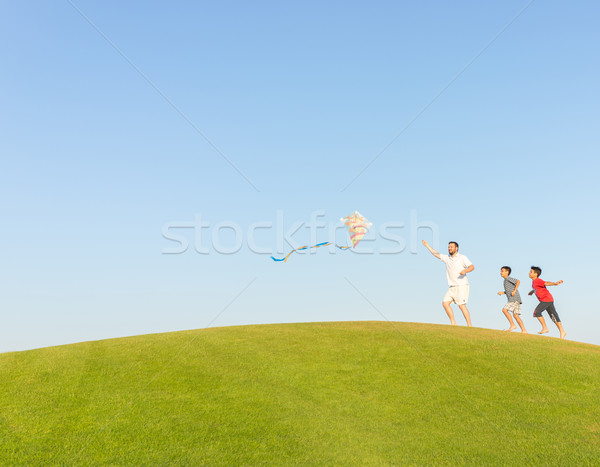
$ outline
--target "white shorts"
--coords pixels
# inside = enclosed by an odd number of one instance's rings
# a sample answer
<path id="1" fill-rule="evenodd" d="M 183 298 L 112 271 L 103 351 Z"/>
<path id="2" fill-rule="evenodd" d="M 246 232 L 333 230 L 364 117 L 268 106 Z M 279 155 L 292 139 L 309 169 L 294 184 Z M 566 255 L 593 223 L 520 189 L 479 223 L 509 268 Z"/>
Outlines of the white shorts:
<path id="1" fill-rule="evenodd" d="M 443 299 L 443 302 L 453 302 L 459 305 L 463 305 L 467 304 L 469 296 L 469 283 L 464 285 L 450 286 Z"/>
<path id="2" fill-rule="evenodd" d="M 520 303 L 516 301 L 511 301 L 513 302 L 508 302 L 503 308 L 511 312 L 516 315 L 520 315 L 521 313 L 521 305 Z"/>

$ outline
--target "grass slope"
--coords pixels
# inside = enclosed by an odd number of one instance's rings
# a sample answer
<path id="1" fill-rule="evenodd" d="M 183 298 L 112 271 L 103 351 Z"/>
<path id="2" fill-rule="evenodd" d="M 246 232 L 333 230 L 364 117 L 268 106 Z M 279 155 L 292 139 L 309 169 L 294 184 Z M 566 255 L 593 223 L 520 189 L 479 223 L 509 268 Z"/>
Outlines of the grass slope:
<path id="1" fill-rule="evenodd" d="M 123 338 L 0 355 L 0 459 L 7 464 L 172 464 L 176 465 L 287 464 L 382 464 L 597 465 L 600 446 L 600 347 L 553 339 L 472 328 L 403 323 L 369 322 L 344 322 L 230 327 Z"/>

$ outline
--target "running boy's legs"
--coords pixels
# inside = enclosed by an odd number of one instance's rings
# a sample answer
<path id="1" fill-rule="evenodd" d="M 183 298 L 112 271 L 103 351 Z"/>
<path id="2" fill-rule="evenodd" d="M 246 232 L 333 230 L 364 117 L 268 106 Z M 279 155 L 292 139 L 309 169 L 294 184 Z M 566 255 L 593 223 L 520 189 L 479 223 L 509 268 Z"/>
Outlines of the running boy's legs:
<path id="1" fill-rule="evenodd" d="M 540 302 L 536 308 L 534 312 L 534 317 L 538 318 L 538 319 L 542 325 L 542 330 L 537 334 L 541 334 L 549 332 L 542 314 L 543 311 L 546 310 L 552 320 L 556 325 L 560 333 L 560 338 L 562 339 L 566 336 L 566 332 L 565 332 L 553 302 Z"/>
<path id="2" fill-rule="evenodd" d="M 523 333 L 527 333 L 523 322 L 520 317 L 520 315 L 515 313 L 514 317 L 518 324 L 521 329 L 522 334 Z"/>
<path id="3" fill-rule="evenodd" d="M 542 330 L 537 333 L 539 334 L 548 333 L 549 331 L 547 327 L 544 319 L 543 316 L 537 316 L 537 318 L 541 324 L 542 326 Z"/>
<path id="4" fill-rule="evenodd" d="M 542 326 L 542 330 L 537 333 L 541 334 L 549 332 L 544 319 L 542 315 L 542 312 L 548 308 L 552 303 L 553 302 L 540 302 L 535 309 L 534 312 L 533 316 L 537 318 L 541 324 Z"/>
<path id="5" fill-rule="evenodd" d="M 505 308 L 507 312 L 512 312 L 515 319 L 519 325 L 522 333 L 527 333 L 524 325 L 520 317 L 521 311 L 521 306 L 519 302 L 514 301 L 512 302 L 508 302 Z M 512 323 L 511 319 L 511 328 L 508 330 L 511 331 L 517 327 Z"/>
<path id="6" fill-rule="evenodd" d="M 516 329 L 516 325 L 515 325 L 513 320 L 507 308 L 503 308 L 502 311 L 508 320 L 510 324 L 510 325 L 509 329 L 505 330 L 509 332 L 515 329 Z"/>
<path id="7" fill-rule="evenodd" d="M 560 333 L 560 338 L 563 339 L 566 335 L 559 316 L 556 310 L 553 301 L 552 303 L 547 309 L 547 311 L 550 317 L 557 327 Z"/>

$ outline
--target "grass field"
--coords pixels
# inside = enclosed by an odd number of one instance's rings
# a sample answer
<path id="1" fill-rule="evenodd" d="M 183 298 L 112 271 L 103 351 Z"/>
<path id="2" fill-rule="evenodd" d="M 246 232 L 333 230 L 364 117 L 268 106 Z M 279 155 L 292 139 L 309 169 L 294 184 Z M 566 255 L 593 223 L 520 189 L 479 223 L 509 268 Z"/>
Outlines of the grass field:
<path id="1" fill-rule="evenodd" d="M 555 339 L 474 328 L 405 323 L 371 322 L 343 322 L 229 327 L 122 338 L 20 352 L 0 354 L 0 459 L 3 464 L 143 464 L 147 465 L 316 464 L 384 465 L 388 464 L 485 465 L 600 465 L 600 347 Z"/>

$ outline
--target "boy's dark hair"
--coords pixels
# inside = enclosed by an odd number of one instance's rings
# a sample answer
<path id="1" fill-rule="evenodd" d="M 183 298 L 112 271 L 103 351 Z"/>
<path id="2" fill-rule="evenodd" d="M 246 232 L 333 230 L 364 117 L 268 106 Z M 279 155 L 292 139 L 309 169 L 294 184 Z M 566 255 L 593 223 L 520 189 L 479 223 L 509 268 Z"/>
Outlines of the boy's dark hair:
<path id="1" fill-rule="evenodd" d="M 455 245 L 457 249 L 459 249 L 459 245 L 458 243 L 454 241 L 450 241 L 449 244 L 453 244 Z"/>
<path id="2" fill-rule="evenodd" d="M 501 269 L 507 270 L 509 275 L 510 275 L 512 271 L 511 267 L 507 266 L 503 266 Z"/>
<path id="3" fill-rule="evenodd" d="M 541 276 L 542 271 L 540 267 L 536 266 L 531 266 L 531 270 L 532 270 L 536 273 L 538 277 Z"/>

